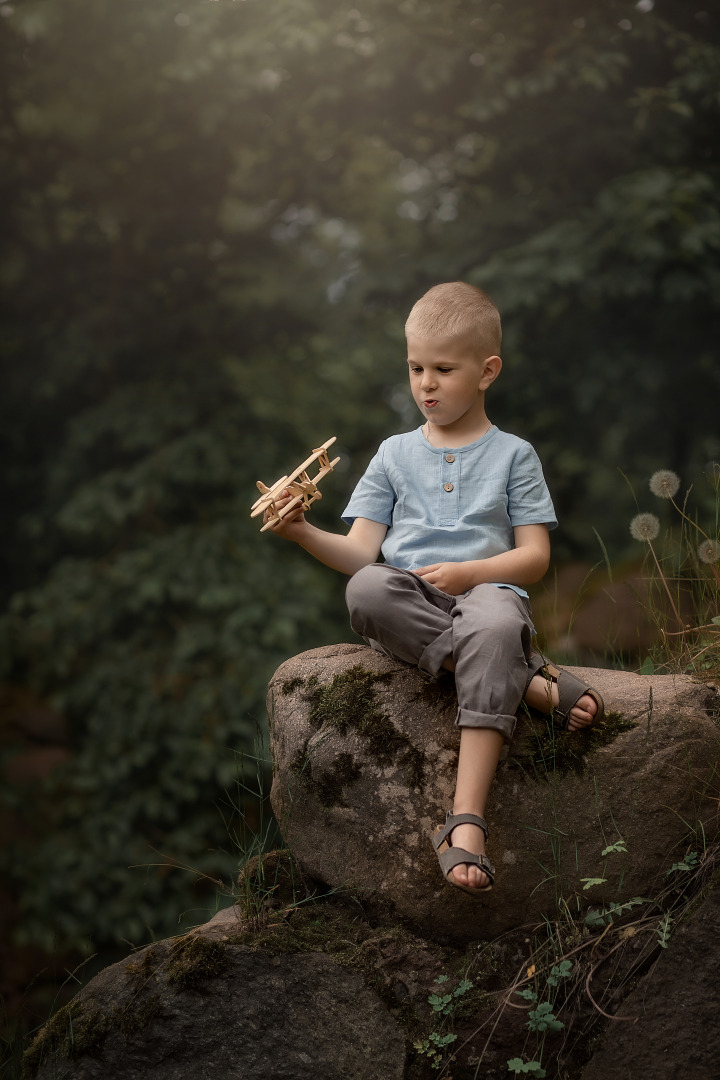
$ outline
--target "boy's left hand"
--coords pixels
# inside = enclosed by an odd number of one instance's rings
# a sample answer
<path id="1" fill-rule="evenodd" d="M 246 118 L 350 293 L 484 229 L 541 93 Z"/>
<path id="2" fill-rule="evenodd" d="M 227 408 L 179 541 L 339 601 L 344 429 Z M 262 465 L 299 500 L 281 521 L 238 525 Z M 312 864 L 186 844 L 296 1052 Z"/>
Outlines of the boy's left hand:
<path id="1" fill-rule="evenodd" d="M 468 564 L 463 562 L 455 563 L 450 562 L 435 564 L 417 569 L 415 573 L 442 591 L 450 595 L 459 595 L 470 590 L 477 582 L 472 580 Z"/>

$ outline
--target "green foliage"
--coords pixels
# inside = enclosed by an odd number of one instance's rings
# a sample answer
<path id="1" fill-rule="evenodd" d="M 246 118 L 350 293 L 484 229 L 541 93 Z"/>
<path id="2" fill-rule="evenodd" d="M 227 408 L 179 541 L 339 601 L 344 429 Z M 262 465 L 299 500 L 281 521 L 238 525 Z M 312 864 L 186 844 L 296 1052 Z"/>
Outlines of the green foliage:
<path id="1" fill-rule="evenodd" d="M 546 1076 L 546 1072 L 538 1061 L 525 1062 L 520 1058 L 514 1058 L 507 1061 L 508 1070 L 516 1075 L 524 1074 L 528 1074 L 538 1078 L 542 1078 Z"/>
<path id="2" fill-rule="evenodd" d="M 543 1002 L 538 1005 L 536 1009 L 530 1011 L 528 1015 L 528 1019 L 527 1023 L 530 1030 L 542 1034 L 549 1032 L 555 1032 L 561 1030 L 564 1026 L 562 1022 L 557 1020 L 554 1013 L 552 1004 L 548 1002 Z"/>
<path id="3" fill-rule="evenodd" d="M 473 986 L 473 981 L 463 977 L 454 989 L 447 993 L 431 993 L 427 999 L 433 1011 L 442 1022 L 441 1030 L 432 1032 L 425 1038 L 414 1041 L 413 1045 L 417 1053 L 428 1058 L 433 1069 L 441 1069 L 446 1062 L 448 1049 L 458 1038 L 454 1032 L 443 1032 L 443 1026 L 450 1025 L 454 1022 L 458 1008 Z M 442 974 L 434 980 L 437 985 L 442 987 L 449 982 L 450 976 Z"/>
<path id="4" fill-rule="evenodd" d="M 462 979 L 451 993 L 439 995 L 437 994 L 431 994 L 428 998 L 428 1002 L 431 1006 L 433 1011 L 445 1017 L 451 1017 L 454 1013 L 457 1001 L 466 995 L 473 985 L 472 980 Z M 436 979 L 436 983 L 443 983 L 448 980 L 448 976 L 441 976 Z"/>
<path id="5" fill-rule="evenodd" d="M 527 978 L 533 980 L 532 984 L 514 992 L 532 1007 L 528 1011 L 527 1027 L 537 1038 L 536 1058 L 528 1062 L 518 1057 L 508 1061 L 508 1070 L 517 1074 L 531 1074 L 538 1077 L 546 1075 L 542 1065 L 546 1037 L 564 1029 L 564 1023 L 557 1018 L 559 990 L 560 983 L 570 978 L 573 973 L 573 961 L 563 958 L 552 965 L 549 971 L 539 973 L 534 963 L 527 970 Z M 543 990 L 539 985 L 541 979 L 544 984 Z"/>
<path id="6" fill-rule="evenodd" d="M 585 923 L 588 927 L 597 928 L 610 924 L 627 913 L 634 907 L 643 905 L 649 903 L 649 900 L 638 897 L 634 897 L 627 901 L 622 903 L 612 902 L 600 910 L 595 909 L 591 909 L 585 917 Z"/>
<path id="7" fill-rule="evenodd" d="M 703 485 L 696 494 L 696 507 L 689 506 L 690 488 L 680 497 L 681 477 L 671 470 L 661 469 L 652 474 L 648 485 L 652 494 L 669 502 L 675 512 L 676 521 L 663 530 L 660 519 L 654 514 L 640 513 L 630 521 L 630 532 L 634 539 L 645 543 L 647 550 L 645 560 L 648 607 L 660 631 L 659 640 L 653 655 L 646 659 L 641 670 L 647 674 L 659 670 L 683 671 L 707 678 L 720 674 L 720 504 L 720 470 L 714 461 L 708 466 Z"/>
<path id="8" fill-rule="evenodd" d="M 675 873 L 688 873 L 697 869 L 699 862 L 699 856 L 697 851 L 691 851 L 686 855 L 682 861 L 674 863 L 666 873 L 666 876 Z"/>
<path id="9" fill-rule="evenodd" d="M 674 920 L 673 919 L 669 912 L 663 917 L 663 918 L 659 926 L 658 926 L 657 937 L 658 944 L 663 948 L 668 948 L 671 935 L 671 927 Z"/>
<path id="10" fill-rule="evenodd" d="M 565 959 L 551 968 L 551 971 L 546 980 L 548 986 L 555 987 L 559 986 L 559 980 L 569 978 L 572 971 L 572 961 Z"/>
<path id="11" fill-rule="evenodd" d="M 440 1069 L 444 1065 L 448 1048 L 457 1040 L 457 1035 L 453 1033 L 442 1035 L 433 1031 L 426 1039 L 417 1040 L 413 1041 L 413 1047 L 419 1054 L 428 1058 L 433 1069 Z"/>
<path id="12" fill-rule="evenodd" d="M 603 884 L 605 883 L 607 879 L 603 877 L 590 877 L 588 878 L 581 878 L 580 880 L 584 882 L 583 889 L 586 890 L 592 887 Z"/>
<path id="13" fill-rule="evenodd" d="M 605 847 L 601 852 L 601 856 L 604 857 L 610 854 L 627 853 L 627 847 L 625 842 L 622 838 L 617 841 Z"/>

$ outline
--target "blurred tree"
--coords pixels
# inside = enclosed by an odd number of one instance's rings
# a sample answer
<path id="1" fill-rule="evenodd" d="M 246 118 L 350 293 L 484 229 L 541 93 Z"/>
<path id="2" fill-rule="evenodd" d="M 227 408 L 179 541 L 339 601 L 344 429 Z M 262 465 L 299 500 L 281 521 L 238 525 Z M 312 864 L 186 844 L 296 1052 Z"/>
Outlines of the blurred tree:
<path id="1" fill-rule="evenodd" d="M 47 834 L 28 852 L 5 851 L 5 872 L 21 897 L 24 940 L 103 943 L 170 933 L 188 894 L 184 877 L 165 872 L 174 861 L 215 877 L 233 870 L 221 808 L 242 767 L 233 751 L 250 753 L 268 674 L 287 654 L 347 636 L 341 580 L 247 520 L 255 479 L 273 480 L 323 438 L 338 433 L 344 471 L 326 481 L 317 519 L 331 526 L 381 435 L 416 423 L 403 382 L 402 323 L 412 301 L 433 282 L 464 277 L 490 289 L 505 314 L 507 367 L 492 399 L 492 419 L 536 443 L 565 524 L 556 550 L 567 556 L 593 552 L 593 524 L 622 555 L 630 500 L 616 468 L 637 476 L 662 464 L 687 475 L 720 450 L 714 411 L 720 381 L 715 360 L 718 262 L 717 19 L 678 0 L 520 0 L 514 5 L 463 0 L 367 0 L 360 9 L 328 0 L 251 0 L 229 3 L 68 0 L 62 5 L 1 0 L 0 191 L 5 212 L 0 260 L 3 331 L 0 437 L 7 468 L 0 482 L 7 523 L 0 540 L 3 678 L 53 703 L 70 721 L 74 753 L 43 794 Z M 126 867 L 157 862 L 166 866 L 144 872 Z"/>

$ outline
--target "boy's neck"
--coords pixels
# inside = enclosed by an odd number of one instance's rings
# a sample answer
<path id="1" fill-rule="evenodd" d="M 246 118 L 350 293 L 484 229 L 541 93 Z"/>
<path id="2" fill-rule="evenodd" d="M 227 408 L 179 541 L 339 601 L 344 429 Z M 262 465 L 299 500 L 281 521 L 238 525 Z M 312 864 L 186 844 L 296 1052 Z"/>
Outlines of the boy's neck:
<path id="1" fill-rule="evenodd" d="M 434 424 L 428 419 L 423 426 L 422 431 L 427 441 L 436 448 L 455 448 L 472 444 L 477 441 L 489 432 L 493 425 L 484 412 L 482 418 L 476 418 L 472 424 L 463 425 L 461 421 L 445 426 Z"/>

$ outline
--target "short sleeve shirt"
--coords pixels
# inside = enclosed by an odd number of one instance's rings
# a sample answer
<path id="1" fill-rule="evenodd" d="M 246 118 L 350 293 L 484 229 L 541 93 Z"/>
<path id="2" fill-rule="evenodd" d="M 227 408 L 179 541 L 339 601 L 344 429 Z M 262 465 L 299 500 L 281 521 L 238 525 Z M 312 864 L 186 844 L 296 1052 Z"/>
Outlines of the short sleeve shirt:
<path id="1" fill-rule="evenodd" d="M 551 530 L 558 524 L 537 453 L 528 442 L 493 427 L 481 439 L 464 447 L 438 448 L 426 441 L 421 428 L 384 440 L 355 489 L 341 519 L 350 525 L 357 518 L 366 518 L 389 526 L 381 551 L 386 563 L 409 571 L 441 561 L 456 562 L 488 558 L 514 548 L 513 527 L 532 524 L 544 524 Z"/>

